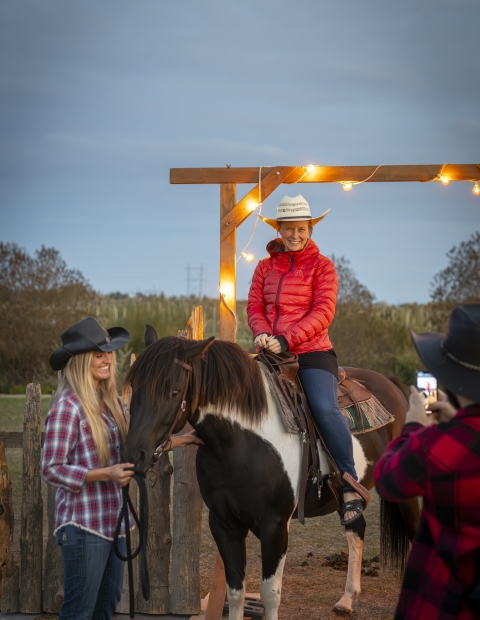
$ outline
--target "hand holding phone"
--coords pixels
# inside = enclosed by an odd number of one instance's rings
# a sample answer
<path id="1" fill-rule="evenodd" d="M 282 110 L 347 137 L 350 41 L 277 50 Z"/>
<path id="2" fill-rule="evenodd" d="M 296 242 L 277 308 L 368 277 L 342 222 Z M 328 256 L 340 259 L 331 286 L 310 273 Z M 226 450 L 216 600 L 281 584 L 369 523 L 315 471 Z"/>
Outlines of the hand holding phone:
<path id="1" fill-rule="evenodd" d="M 438 394 L 437 379 L 429 372 L 422 370 L 416 370 L 416 387 L 423 402 L 425 409 L 428 410 L 431 404 L 437 402 L 438 398 Z"/>

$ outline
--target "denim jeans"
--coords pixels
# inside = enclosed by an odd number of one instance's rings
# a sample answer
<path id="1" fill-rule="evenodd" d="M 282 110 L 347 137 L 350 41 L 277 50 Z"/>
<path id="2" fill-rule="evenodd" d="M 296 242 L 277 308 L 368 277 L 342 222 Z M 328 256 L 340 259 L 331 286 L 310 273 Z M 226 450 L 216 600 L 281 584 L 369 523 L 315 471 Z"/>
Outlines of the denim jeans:
<path id="1" fill-rule="evenodd" d="M 118 559 L 113 550 L 113 542 L 91 533 L 73 525 L 67 525 L 57 530 L 56 539 L 62 553 L 64 570 L 64 598 L 60 614 L 59 620 L 110 620 L 121 597 L 124 567 L 124 562 Z M 119 543 L 119 549 L 123 556 L 126 551 L 125 538 L 120 538 Z"/>
<path id="2" fill-rule="evenodd" d="M 299 377 L 308 401 L 310 408 L 318 423 L 328 448 L 340 470 L 348 473 L 356 480 L 358 479 L 356 474 L 353 455 L 352 437 L 348 426 L 339 409 L 337 396 L 338 380 L 333 374 L 326 370 L 306 368 L 298 372 Z M 350 487 L 344 487 L 344 491 L 351 490 Z"/>

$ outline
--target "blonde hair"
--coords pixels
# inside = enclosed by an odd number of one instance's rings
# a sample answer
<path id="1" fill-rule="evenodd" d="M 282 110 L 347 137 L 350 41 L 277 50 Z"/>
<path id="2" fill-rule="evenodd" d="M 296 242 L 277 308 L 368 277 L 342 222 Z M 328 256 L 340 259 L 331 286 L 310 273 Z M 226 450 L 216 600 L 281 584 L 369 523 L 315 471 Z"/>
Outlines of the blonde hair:
<path id="1" fill-rule="evenodd" d="M 76 395 L 80 402 L 92 432 L 93 440 L 101 466 L 107 466 L 110 461 L 110 454 L 108 429 L 101 413 L 102 403 L 108 408 L 118 426 L 122 443 L 126 440 L 127 426 L 124 414 L 119 404 L 116 389 L 116 355 L 113 351 L 109 379 L 100 381 L 96 391 L 91 368 L 92 359 L 95 351 L 75 355 L 69 359 L 66 366 L 59 374 L 56 402 L 64 390 L 69 389 Z"/>

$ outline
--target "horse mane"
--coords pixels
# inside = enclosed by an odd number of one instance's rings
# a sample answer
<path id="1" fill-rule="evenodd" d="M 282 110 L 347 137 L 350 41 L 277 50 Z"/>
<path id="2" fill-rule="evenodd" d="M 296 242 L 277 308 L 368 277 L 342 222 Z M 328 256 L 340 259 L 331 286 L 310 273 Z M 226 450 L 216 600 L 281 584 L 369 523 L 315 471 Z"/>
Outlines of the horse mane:
<path id="1" fill-rule="evenodd" d="M 188 357 L 188 350 L 197 344 L 196 340 L 167 336 L 151 344 L 142 352 L 126 374 L 124 381 L 124 389 L 130 384 L 134 390 L 144 387 L 150 404 L 169 399 L 172 389 L 178 384 L 181 372 L 185 372 L 175 361 L 175 359 L 193 366 L 193 378 L 191 387 L 192 413 L 198 408 L 214 407 L 224 417 L 238 417 L 241 421 L 253 426 L 257 425 L 267 412 L 267 398 L 260 369 L 252 357 L 237 345 L 230 342 L 215 340 L 202 356 Z"/>

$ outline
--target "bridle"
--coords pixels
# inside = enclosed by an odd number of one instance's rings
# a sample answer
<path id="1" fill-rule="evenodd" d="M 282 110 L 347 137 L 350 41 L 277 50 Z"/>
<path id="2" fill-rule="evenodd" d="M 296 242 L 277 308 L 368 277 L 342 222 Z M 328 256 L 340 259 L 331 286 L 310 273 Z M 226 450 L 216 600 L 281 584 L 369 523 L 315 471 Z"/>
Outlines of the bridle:
<path id="1" fill-rule="evenodd" d="M 140 498 L 139 518 L 129 496 L 129 484 L 122 488 L 123 503 L 118 519 L 115 531 L 113 543 L 114 552 L 119 559 L 127 562 L 128 568 L 129 598 L 129 616 L 133 619 L 135 615 L 133 569 L 132 561 L 140 554 L 139 562 L 140 566 L 140 579 L 143 598 L 148 601 L 150 597 L 150 584 L 148 568 L 146 557 L 146 546 L 148 535 L 148 498 L 145 479 L 147 475 L 143 469 L 132 467 L 134 473 L 133 477 L 136 481 L 139 488 Z M 165 448 L 171 441 L 172 433 L 186 411 L 186 396 L 193 379 L 193 367 L 177 358 L 173 361 L 188 371 L 189 375 L 186 382 L 181 404 L 176 414 L 173 422 L 163 441 L 156 449 L 152 458 L 152 469 Z M 138 528 L 139 534 L 139 541 L 137 549 L 132 553 L 131 549 L 129 509 Z M 118 543 L 122 522 L 125 523 L 126 544 L 127 548 L 126 556 L 122 555 L 118 547 Z"/>
<path id="2" fill-rule="evenodd" d="M 188 380 L 186 382 L 184 391 L 180 407 L 178 410 L 173 422 L 163 441 L 155 450 L 153 454 L 153 460 L 152 469 L 167 445 L 171 442 L 171 438 L 174 430 L 186 410 L 186 397 L 188 389 L 191 385 L 193 377 L 193 367 L 175 357 L 174 363 L 178 364 L 189 372 Z"/>

